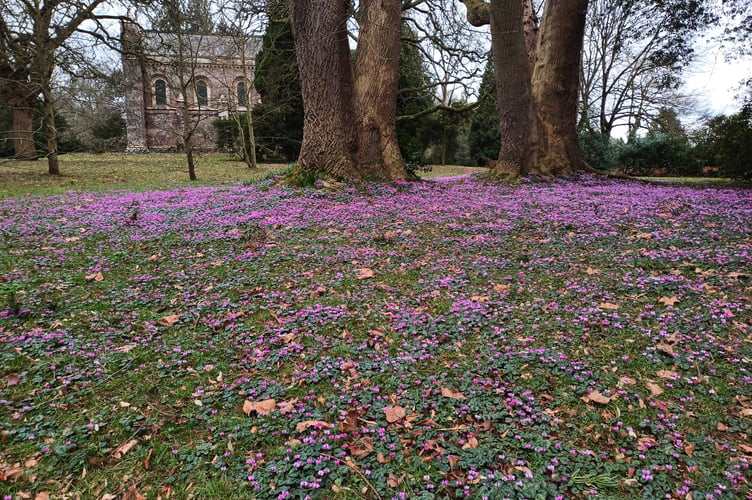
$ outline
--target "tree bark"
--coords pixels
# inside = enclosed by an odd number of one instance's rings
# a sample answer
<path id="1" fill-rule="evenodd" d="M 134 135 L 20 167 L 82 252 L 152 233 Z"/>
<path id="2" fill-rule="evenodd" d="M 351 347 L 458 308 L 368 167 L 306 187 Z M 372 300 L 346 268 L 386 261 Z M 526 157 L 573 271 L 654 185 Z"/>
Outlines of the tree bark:
<path id="1" fill-rule="evenodd" d="M 501 144 L 498 160 L 492 168 L 491 175 L 497 178 L 508 178 L 527 174 L 532 132 L 531 83 L 531 73 L 525 39 L 521 31 L 521 25 L 523 18 L 523 3 L 519 0 L 491 0 L 490 17 L 492 44 L 499 112 Z"/>
<path id="2" fill-rule="evenodd" d="M 26 99 L 16 99 L 12 101 L 12 116 L 14 155 L 16 159 L 25 161 L 38 160 L 38 155 L 35 148 L 33 133 L 33 109 L 34 103 L 30 102 Z"/>
<path id="3" fill-rule="evenodd" d="M 300 75 L 304 112 L 303 140 L 297 166 L 293 174 L 320 173 L 339 179 L 351 179 L 364 177 L 356 162 L 357 139 L 355 112 L 354 86 L 346 23 L 349 15 L 349 2 L 345 0 L 290 0 L 290 12 Z"/>
<path id="4" fill-rule="evenodd" d="M 55 113 L 52 92 L 48 85 L 42 84 L 43 103 L 44 111 L 44 125 L 47 137 L 46 140 L 47 145 L 46 152 L 48 164 L 48 175 L 61 175 L 59 167 L 57 141 L 57 130 L 55 124 Z M 50 82 L 52 77 L 48 77 L 44 82 Z"/>
<path id="5" fill-rule="evenodd" d="M 491 177 L 508 178 L 529 174 L 545 176 L 565 175 L 587 167 L 582 155 L 576 131 L 580 62 L 588 0 L 547 0 L 540 30 L 534 29 L 537 21 L 530 0 L 491 0 L 489 5 L 482 0 L 461 0 L 468 6 L 468 22 L 476 26 L 484 23 L 486 10 L 491 27 L 492 43 L 499 106 L 501 146 L 498 160 L 491 169 Z"/>
<path id="6" fill-rule="evenodd" d="M 357 162 L 360 169 L 375 178 L 388 179 L 406 179 L 415 177 L 408 173 L 400 151 L 396 129 L 397 96 L 399 83 L 399 63 L 401 40 L 401 0 L 366 0 L 361 3 L 361 15 L 355 74 L 355 89 L 358 126 L 358 149 Z"/>
<path id="7" fill-rule="evenodd" d="M 530 158 L 530 171 L 539 175 L 554 176 L 570 174 L 586 167 L 579 144 L 576 128 L 579 92 L 580 62 L 588 0 L 561 0 L 547 2 L 545 7 L 536 62 L 532 78 L 532 96 L 535 118 L 532 154 Z"/>

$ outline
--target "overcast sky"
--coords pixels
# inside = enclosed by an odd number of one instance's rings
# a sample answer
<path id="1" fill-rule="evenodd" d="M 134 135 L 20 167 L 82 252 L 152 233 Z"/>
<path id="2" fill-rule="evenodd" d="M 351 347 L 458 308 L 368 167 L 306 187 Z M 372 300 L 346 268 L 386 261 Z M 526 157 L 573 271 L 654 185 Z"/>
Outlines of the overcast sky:
<path id="1" fill-rule="evenodd" d="M 727 60 L 727 53 L 719 45 L 717 41 L 699 40 L 696 45 L 698 57 L 695 63 L 688 69 L 684 75 L 686 83 L 685 87 L 686 93 L 693 97 L 697 102 L 697 109 L 698 115 L 705 115 L 732 114 L 740 110 L 743 100 L 743 94 L 742 83 L 748 79 L 752 78 L 752 57 L 738 58 L 731 60 Z"/>

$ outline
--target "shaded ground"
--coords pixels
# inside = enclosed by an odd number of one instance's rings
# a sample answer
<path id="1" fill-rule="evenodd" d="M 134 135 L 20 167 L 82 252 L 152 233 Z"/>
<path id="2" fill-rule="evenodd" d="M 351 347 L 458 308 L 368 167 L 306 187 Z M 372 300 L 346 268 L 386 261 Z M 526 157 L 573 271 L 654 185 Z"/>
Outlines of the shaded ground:
<path id="1" fill-rule="evenodd" d="M 467 180 L 386 186 L 355 185 L 338 192 L 276 188 L 268 182 L 250 186 L 186 188 L 157 192 L 82 193 L 0 200 L 0 430 L 0 493 L 16 498 L 48 491 L 53 497 L 196 498 L 579 498 L 594 494 L 625 498 L 743 498 L 750 495 L 752 364 L 750 281 L 752 192 L 655 186 L 583 176 L 577 184 L 567 181 L 494 187 Z"/>

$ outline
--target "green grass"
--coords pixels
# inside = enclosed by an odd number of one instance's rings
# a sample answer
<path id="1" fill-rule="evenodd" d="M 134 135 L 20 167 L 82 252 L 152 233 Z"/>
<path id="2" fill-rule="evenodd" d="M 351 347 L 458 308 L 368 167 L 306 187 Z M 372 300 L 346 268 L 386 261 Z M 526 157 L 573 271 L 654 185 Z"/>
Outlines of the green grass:
<path id="1" fill-rule="evenodd" d="M 134 154 L 112 154 L 67 154 L 59 156 L 62 176 L 51 176 L 47 174 L 47 164 L 45 160 L 26 162 L 0 159 L 0 197 L 62 193 L 72 190 L 93 190 L 124 189 L 140 191 L 151 189 L 167 189 L 181 187 L 253 182 L 264 178 L 271 174 L 284 172 L 289 166 L 281 164 L 260 164 L 257 170 L 250 170 L 246 164 L 231 155 L 212 153 L 200 153 L 196 155 L 196 169 L 198 181 L 192 183 L 188 178 L 185 155 L 174 153 Z M 480 172 L 487 169 L 476 167 L 447 166 L 434 166 L 431 171 L 418 173 L 423 178 L 445 177 Z"/>
<path id="2" fill-rule="evenodd" d="M 195 160 L 198 182 L 189 182 L 185 154 L 155 153 L 146 155 L 137 154 L 68 154 L 59 156 L 62 176 L 51 176 L 47 174 L 46 160 L 27 162 L 0 160 L 0 197 L 60 193 L 72 190 L 128 189 L 132 190 L 165 189 L 183 186 L 210 185 L 225 183 L 241 183 L 259 180 L 271 173 L 282 172 L 287 166 L 278 164 L 260 164 L 258 170 L 250 170 L 245 163 L 230 155 L 210 153 L 196 155 Z"/>

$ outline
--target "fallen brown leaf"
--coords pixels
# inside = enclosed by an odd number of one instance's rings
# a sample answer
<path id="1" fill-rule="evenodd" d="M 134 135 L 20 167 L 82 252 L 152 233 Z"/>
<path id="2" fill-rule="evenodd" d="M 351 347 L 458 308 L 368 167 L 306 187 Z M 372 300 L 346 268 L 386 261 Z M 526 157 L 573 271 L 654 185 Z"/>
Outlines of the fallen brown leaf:
<path id="1" fill-rule="evenodd" d="M 180 315 L 176 314 L 172 314 L 161 318 L 160 323 L 166 326 L 171 326 L 178 322 L 180 318 Z"/>
<path id="2" fill-rule="evenodd" d="M 24 472 L 22 468 L 16 467 L 8 467 L 10 468 L 0 469 L 0 481 L 9 481 L 17 479 L 22 476 Z"/>
<path id="3" fill-rule="evenodd" d="M 248 400 L 245 401 L 243 405 L 243 411 L 246 415 L 250 415 L 252 412 L 256 412 L 259 415 L 265 415 L 269 413 L 276 408 L 276 402 L 273 398 L 260 401 L 256 402 Z"/>
<path id="4" fill-rule="evenodd" d="M 146 500 L 146 498 L 137 491 L 135 485 L 132 485 L 128 491 L 123 495 L 122 500 Z"/>
<path id="5" fill-rule="evenodd" d="M 657 375 L 662 378 L 670 379 L 679 376 L 677 372 L 669 370 L 657 370 Z"/>
<path id="6" fill-rule="evenodd" d="M 398 405 L 390 405 L 383 408 L 384 414 L 385 412 L 387 422 L 391 423 L 395 422 L 400 419 L 404 418 L 407 414 L 405 409 Z"/>
<path id="7" fill-rule="evenodd" d="M 662 297 L 657 301 L 667 306 L 672 306 L 676 304 L 676 302 L 679 302 L 679 299 L 675 296 L 671 296 L 673 297 Z"/>
<path id="8" fill-rule="evenodd" d="M 448 398 L 455 399 L 466 399 L 465 395 L 460 392 L 457 392 L 452 390 L 448 388 L 442 387 L 441 390 L 441 395 Z"/>
<path id="9" fill-rule="evenodd" d="M 473 449 L 478 448 L 479 444 L 477 438 L 473 437 L 470 437 L 465 444 L 462 445 L 462 449 Z"/>
<path id="10" fill-rule="evenodd" d="M 587 403 L 589 402 L 593 402 L 601 404 L 607 404 L 613 399 L 602 394 L 597 390 L 589 393 L 581 397 L 581 401 L 582 400 Z"/>
<path id="11" fill-rule="evenodd" d="M 398 477 L 393 474 L 394 473 L 389 473 L 387 481 L 387 485 L 392 488 L 397 488 L 403 480 L 404 476 Z"/>
<path id="12" fill-rule="evenodd" d="M 112 455 L 114 459 L 120 459 L 138 444 L 138 440 L 133 439 L 121 445 L 116 449 Z"/>
<path id="13" fill-rule="evenodd" d="M 656 384 L 648 382 L 646 385 L 652 396 L 657 396 L 662 395 L 664 391 L 661 387 Z"/>
<path id="14" fill-rule="evenodd" d="M 674 356 L 674 351 L 673 346 L 661 342 L 656 345 L 656 349 L 672 356 Z"/>
<path id="15" fill-rule="evenodd" d="M 357 270 L 356 278 L 360 280 L 371 278 L 375 277 L 374 276 L 374 271 L 368 268 L 361 268 Z"/>
<path id="16" fill-rule="evenodd" d="M 297 432 L 303 432 L 309 428 L 313 427 L 320 428 L 328 428 L 331 426 L 327 422 L 318 420 L 311 420 L 297 423 L 295 427 Z"/>

